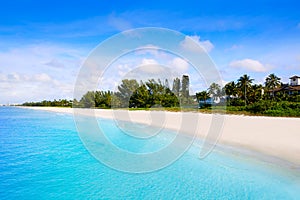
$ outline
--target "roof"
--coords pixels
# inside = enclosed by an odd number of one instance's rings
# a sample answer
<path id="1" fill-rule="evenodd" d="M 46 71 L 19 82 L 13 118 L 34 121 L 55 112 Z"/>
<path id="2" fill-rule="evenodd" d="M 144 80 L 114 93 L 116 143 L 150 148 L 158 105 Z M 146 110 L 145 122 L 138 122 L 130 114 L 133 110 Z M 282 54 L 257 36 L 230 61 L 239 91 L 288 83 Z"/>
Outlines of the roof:
<path id="1" fill-rule="evenodd" d="M 283 90 L 288 91 L 300 91 L 300 85 L 296 86 L 285 86 L 278 88 L 277 88 L 273 90 L 269 90 L 269 92 L 274 92 L 285 91 Z"/>
<path id="2" fill-rule="evenodd" d="M 300 76 L 295 75 L 295 76 L 290 77 L 289 79 L 298 78 L 300 78 Z"/>
<path id="3" fill-rule="evenodd" d="M 290 86 L 290 90 L 296 91 L 300 91 L 300 85 L 296 86 Z"/>

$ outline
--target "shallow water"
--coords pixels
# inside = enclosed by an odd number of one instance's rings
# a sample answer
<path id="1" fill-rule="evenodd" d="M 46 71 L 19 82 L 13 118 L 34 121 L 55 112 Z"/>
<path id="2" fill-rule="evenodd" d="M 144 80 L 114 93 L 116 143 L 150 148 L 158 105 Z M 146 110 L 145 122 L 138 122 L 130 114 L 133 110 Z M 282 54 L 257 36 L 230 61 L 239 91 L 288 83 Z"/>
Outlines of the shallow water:
<path id="1" fill-rule="evenodd" d="M 287 167 L 281 167 L 254 159 L 216 150 L 203 160 L 198 159 L 199 147 L 194 145 L 183 156 L 170 166 L 155 172 L 142 174 L 133 174 L 120 172 L 107 167 L 93 157 L 83 145 L 76 131 L 74 121 L 71 115 L 8 107 L 0 107 L 0 199 L 141 199 L 300 199 L 300 189 L 299 174 Z M 111 133 L 109 137 L 114 143 L 132 151 L 152 151 L 167 145 L 170 138 L 170 133 L 162 134 L 158 139 L 153 139 L 155 146 L 144 143 L 139 145 L 135 142 L 131 142 L 125 137 L 117 137 L 118 131 L 111 120 L 103 120 L 101 124 L 105 130 Z"/>

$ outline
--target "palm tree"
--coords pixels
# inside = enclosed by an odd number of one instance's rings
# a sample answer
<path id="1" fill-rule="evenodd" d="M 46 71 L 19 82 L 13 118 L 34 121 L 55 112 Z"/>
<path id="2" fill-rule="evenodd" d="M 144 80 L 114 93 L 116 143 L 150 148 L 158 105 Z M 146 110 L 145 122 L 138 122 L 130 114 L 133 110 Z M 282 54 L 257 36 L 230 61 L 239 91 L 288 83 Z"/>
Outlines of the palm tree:
<path id="1" fill-rule="evenodd" d="M 251 94 L 249 96 L 249 101 L 253 103 L 254 102 L 258 101 L 262 99 L 263 91 L 263 86 L 260 84 L 254 84 L 251 88 L 250 90 Z"/>
<path id="2" fill-rule="evenodd" d="M 243 90 L 244 95 L 245 105 L 247 105 L 247 89 L 248 91 L 250 87 L 251 89 L 251 85 L 254 79 L 251 79 L 249 75 L 245 74 L 239 78 L 238 81 L 238 87 Z"/>
<path id="3" fill-rule="evenodd" d="M 282 79 L 278 77 L 273 73 L 271 74 L 267 77 L 266 76 L 265 83 L 265 87 L 270 90 L 272 90 L 272 97 L 274 97 L 274 89 L 278 88 L 281 84 L 280 80 Z"/>
<path id="4" fill-rule="evenodd" d="M 208 89 L 208 92 L 211 97 L 213 97 L 214 100 L 216 100 L 216 98 L 220 97 L 222 94 L 221 95 L 222 91 L 220 85 L 216 83 L 212 83 Z"/>
<path id="5" fill-rule="evenodd" d="M 204 91 L 196 93 L 196 97 L 198 101 L 202 101 L 200 100 L 204 101 L 204 104 L 206 104 L 206 100 L 208 99 L 209 95 L 210 94 L 206 91 Z"/>
<path id="6" fill-rule="evenodd" d="M 226 94 L 229 101 L 230 101 L 231 97 L 236 95 L 237 93 L 237 86 L 234 81 L 230 81 L 232 82 L 227 83 L 224 88 Z"/>

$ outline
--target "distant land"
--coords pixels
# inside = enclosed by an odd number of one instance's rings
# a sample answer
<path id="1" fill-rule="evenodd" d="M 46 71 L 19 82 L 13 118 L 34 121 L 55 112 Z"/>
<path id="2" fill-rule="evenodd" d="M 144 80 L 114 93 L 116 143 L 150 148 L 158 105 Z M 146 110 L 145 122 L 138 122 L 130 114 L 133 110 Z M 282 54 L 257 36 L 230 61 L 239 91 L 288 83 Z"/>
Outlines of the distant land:
<path id="1" fill-rule="evenodd" d="M 212 83 L 207 90 L 202 91 L 192 95 L 189 92 L 189 79 L 188 75 L 183 75 L 181 80 L 178 78 L 174 79 L 171 89 L 167 80 L 157 80 L 151 79 L 144 83 L 133 79 L 130 80 L 126 79 L 118 86 L 118 91 L 114 92 L 110 91 L 87 91 L 80 100 L 74 99 L 72 100 L 62 99 L 50 101 L 45 100 L 40 102 L 24 102 L 21 106 L 37 106 L 60 107 L 95 108 L 110 109 L 110 108 L 138 110 L 152 109 L 152 110 L 185 111 L 189 111 L 197 109 L 201 112 L 224 112 L 234 114 L 293 117 L 300 117 L 300 76 L 292 76 L 289 83 L 285 84 L 280 81 L 282 79 L 271 73 L 266 79 L 264 85 L 253 83 L 254 79 L 245 74 L 236 81 L 229 82 L 223 87 L 216 83 Z"/>

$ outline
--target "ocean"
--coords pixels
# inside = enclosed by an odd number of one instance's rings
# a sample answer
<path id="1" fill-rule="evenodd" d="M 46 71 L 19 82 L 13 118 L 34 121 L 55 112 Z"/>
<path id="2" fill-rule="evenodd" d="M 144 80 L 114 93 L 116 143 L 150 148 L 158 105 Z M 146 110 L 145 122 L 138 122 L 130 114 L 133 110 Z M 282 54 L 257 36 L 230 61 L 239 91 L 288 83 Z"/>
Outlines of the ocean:
<path id="1" fill-rule="evenodd" d="M 157 171 L 137 174 L 118 171 L 110 168 L 103 164 L 94 157 L 90 153 L 83 144 L 77 132 L 74 120 L 72 115 L 11 107 L 0 107 L 0 199 L 129 199 L 282 199 L 300 199 L 300 180 L 299 170 L 262 161 L 253 157 L 217 149 L 204 159 L 198 159 L 199 147 L 196 143 L 181 157 L 172 164 Z M 145 144 L 138 146 L 137 142 L 125 137 L 117 137 L 118 129 L 113 120 L 103 120 L 101 123 L 105 132 L 109 135 L 109 139 L 117 145 L 131 151 L 137 151 L 154 150 L 155 144 L 160 148 L 168 143 L 155 140 L 149 145 Z M 169 132 L 161 135 L 159 140 L 168 141 L 173 133 Z"/>

